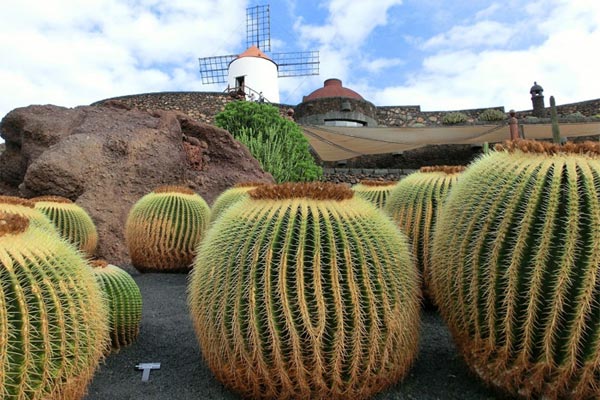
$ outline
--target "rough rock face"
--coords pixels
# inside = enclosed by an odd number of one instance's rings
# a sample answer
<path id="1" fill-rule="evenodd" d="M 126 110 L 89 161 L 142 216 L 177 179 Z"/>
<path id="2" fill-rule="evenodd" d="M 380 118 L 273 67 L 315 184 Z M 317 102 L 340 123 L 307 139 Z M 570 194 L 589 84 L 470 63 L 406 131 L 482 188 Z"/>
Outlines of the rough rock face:
<path id="1" fill-rule="evenodd" d="M 0 153 L 0 193 L 29 197 L 53 194 L 69 198 L 87 210 L 97 225 L 99 237 L 97 256 L 106 259 L 111 263 L 126 266 L 130 264 L 124 239 L 124 225 L 130 208 L 138 199 L 158 186 L 173 184 L 187 185 L 198 193 L 210 204 L 219 193 L 238 182 L 247 181 L 273 182 L 271 175 L 264 172 L 245 147 L 235 140 L 227 131 L 195 121 L 183 114 L 169 111 L 142 111 L 129 108 L 120 103 L 111 102 L 101 107 L 84 106 L 71 109 L 52 105 L 36 106 L 14 109 L 0 121 L 0 133 L 6 142 L 5 152 Z"/>

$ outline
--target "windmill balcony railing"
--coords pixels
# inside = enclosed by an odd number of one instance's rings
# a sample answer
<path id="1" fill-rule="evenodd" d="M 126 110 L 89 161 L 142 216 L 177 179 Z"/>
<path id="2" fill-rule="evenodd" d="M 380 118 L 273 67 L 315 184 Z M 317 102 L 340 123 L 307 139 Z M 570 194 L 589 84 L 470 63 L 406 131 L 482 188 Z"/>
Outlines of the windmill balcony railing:
<path id="1" fill-rule="evenodd" d="M 263 96 L 262 92 L 259 92 L 247 86 L 239 86 L 235 87 L 228 87 L 223 91 L 238 100 L 242 100 L 253 101 L 264 103 L 272 103 L 268 99 Z"/>

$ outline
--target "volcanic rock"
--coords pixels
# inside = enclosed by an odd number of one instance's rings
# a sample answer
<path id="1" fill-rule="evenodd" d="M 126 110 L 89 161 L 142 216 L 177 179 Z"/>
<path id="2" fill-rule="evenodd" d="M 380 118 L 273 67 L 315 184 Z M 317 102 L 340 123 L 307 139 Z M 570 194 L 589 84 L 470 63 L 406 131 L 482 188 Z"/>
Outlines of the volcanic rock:
<path id="1" fill-rule="evenodd" d="M 264 172 L 246 148 L 234 139 L 227 131 L 196 121 L 181 113 L 169 111 L 141 111 L 117 102 L 111 102 L 102 106 L 80 106 L 72 109 L 50 105 L 17 108 L 6 115 L 0 123 L 0 136 L 6 140 L 5 149 L 0 155 L 0 194 L 19 195 L 26 197 L 45 195 L 59 195 L 71 199 L 88 211 L 97 226 L 99 237 L 97 256 L 114 264 L 128 266 L 130 262 L 124 240 L 124 225 L 131 206 L 145 194 L 162 185 L 186 185 L 202 196 L 209 204 L 224 190 L 238 182 L 249 181 L 273 182 L 271 175 Z"/>

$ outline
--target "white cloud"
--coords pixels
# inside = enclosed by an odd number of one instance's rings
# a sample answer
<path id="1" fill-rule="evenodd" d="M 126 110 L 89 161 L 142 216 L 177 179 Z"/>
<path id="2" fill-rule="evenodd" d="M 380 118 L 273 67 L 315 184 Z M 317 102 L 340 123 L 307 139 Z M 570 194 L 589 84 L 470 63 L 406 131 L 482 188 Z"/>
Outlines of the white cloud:
<path id="1" fill-rule="evenodd" d="M 386 69 L 406 64 L 405 60 L 398 58 L 378 58 L 370 60 L 362 60 L 361 67 L 368 71 L 372 73 L 376 73 Z"/>
<path id="2" fill-rule="evenodd" d="M 467 48 L 485 46 L 486 48 L 506 45 L 516 33 L 516 30 L 507 24 L 489 20 L 483 20 L 467 26 L 455 26 L 447 32 L 437 35 L 429 39 L 423 44 L 423 48 L 427 50 L 434 48 Z"/>

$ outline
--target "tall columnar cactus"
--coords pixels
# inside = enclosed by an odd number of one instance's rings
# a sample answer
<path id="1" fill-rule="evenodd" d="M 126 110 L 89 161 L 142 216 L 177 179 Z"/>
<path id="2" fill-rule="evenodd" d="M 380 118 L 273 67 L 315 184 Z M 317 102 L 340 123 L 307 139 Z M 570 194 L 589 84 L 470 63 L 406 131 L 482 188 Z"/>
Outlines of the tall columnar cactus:
<path id="1" fill-rule="evenodd" d="M 441 211 L 441 205 L 447 196 L 451 186 L 455 184 L 460 174 L 466 168 L 462 166 L 433 166 L 431 167 L 422 167 L 419 171 L 409 175 L 398 182 L 394 189 L 389 195 L 387 204 L 384 210 L 404 233 L 411 239 L 412 252 L 416 259 L 417 265 L 423 276 L 424 294 L 430 298 L 429 281 L 431 265 L 430 248 L 434 230 Z"/>
<path id="2" fill-rule="evenodd" d="M 125 271 L 117 266 L 108 263 L 104 260 L 92 260 L 90 264 L 103 292 L 107 301 L 108 311 L 109 330 L 113 348 L 115 349 L 132 344 L 138 336 L 140 323 L 142 316 L 142 298 L 140 290 L 138 286 L 131 276 Z"/>
<path id="3" fill-rule="evenodd" d="M 416 355 L 420 316 L 420 294 L 418 273 L 410 255 L 406 238 L 386 216 L 365 200 L 354 197 L 350 189 L 342 185 L 318 183 L 266 185 L 249 192 L 250 198 L 231 207 L 215 223 L 199 247 L 188 289 L 190 309 L 204 357 L 219 380 L 245 397 L 280 399 L 298 398 L 359 399 L 366 398 L 392 384 L 405 375 Z"/>
<path id="4" fill-rule="evenodd" d="M 352 190 L 360 197 L 365 199 L 371 202 L 380 209 L 384 208 L 389 194 L 398 182 L 396 181 L 361 180 L 357 185 L 352 186 Z"/>
<path id="5" fill-rule="evenodd" d="M 558 118 L 555 100 L 553 95 L 550 98 L 551 117 L 552 131 L 553 142 L 557 144 L 561 142 L 560 132 L 560 128 L 558 122 Z"/>
<path id="6" fill-rule="evenodd" d="M 172 186 L 163 186 L 144 196 L 133 206 L 129 213 L 126 224 L 125 236 L 133 266 L 143 272 L 187 272 L 191 267 L 197 245 L 200 241 L 210 221 L 210 208 L 201 196 L 186 187 Z"/>
<path id="7" fill-rule="evenodd" d="M 475 162 L 463 174 L 448 196 L 434 236 L 432 263 L 432 282 L 436 300 L 460 350 L 474 372 L 491 385 L 499 387 L 512 395 L 549 399 L 561 398 L 576 399 L 600 398 L 598 375 L 600 368 L 600 154 L 599 143 L 557 145 L 530 141 L 517 141 L 509 143 Z"/>
<path id="8" fill-rule="evenodd" d="M 261 185 L 266 184 L 263 182 L 245 182 L 237 184 L 233 187 L 226 190 L 220 194 L 214 202 L 211 209 L 211 221 L 215 221 L 224 211 L 234 204 L 248 197 L 247 195 L 248 191 L 252 190 Z"/>
<path id="9" fill-rule="evenodd" d="M 81 254 L 71 245 L 57 235 L 34 225 L 27 217 L 15 213 L 0 211 L 0 399 L 78 399 L 82 398 L 108 343 L 107 318 L 100 289 Z"/>
<path id="10" fill-rule="evenodd" d="M 49 232 L 58 234 L 57 229 L 51 220 L 43 213 L 35 208 L 35 203 L 30 200 L 18 197 L 0 195 L 0 211 L 18 214 L 25 217 L 30 220 L 30 223 L 35 226 L 44 229 Z"/>
<path id="11" fill-rule="evenodd" d="M 89 256 L 93 256 L 97 247 L 98 237 L 96 227 L 92 219 L 84 209 L 70 200 L 66 198 L 58 196 L 42 196 L 30 199 L 35 203 L 35 208 L 42 212 L 53 222 L 61 236 L 73 244 Z"/>

